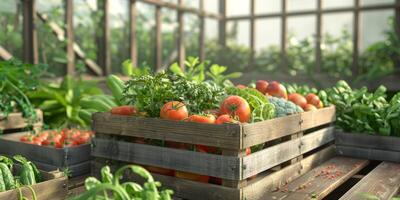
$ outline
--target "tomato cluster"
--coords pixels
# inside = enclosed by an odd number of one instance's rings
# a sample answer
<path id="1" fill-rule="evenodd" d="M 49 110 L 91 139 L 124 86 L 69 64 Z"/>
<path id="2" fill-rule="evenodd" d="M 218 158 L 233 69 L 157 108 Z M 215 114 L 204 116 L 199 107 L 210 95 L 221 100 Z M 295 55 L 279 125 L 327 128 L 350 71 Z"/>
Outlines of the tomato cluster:
<path id="1" fill-rule="evenodd" d="M 76 146 L 90 142 L 90 138 L 95 134 L 91 131 L 85 130 L 69 129 L 65 129 L 60 131 L 54 130 L 43 131 L 38 134 L 28 134 L 21 137 L 20 140 L 22 142 L 42 146 L 52 146 L 56 148 L 72 147 Z"/>

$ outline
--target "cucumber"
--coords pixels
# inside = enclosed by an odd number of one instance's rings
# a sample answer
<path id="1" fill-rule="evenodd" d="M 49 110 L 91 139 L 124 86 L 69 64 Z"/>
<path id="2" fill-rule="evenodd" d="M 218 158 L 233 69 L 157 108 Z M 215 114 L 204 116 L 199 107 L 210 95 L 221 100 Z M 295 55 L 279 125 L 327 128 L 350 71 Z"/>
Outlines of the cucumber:
<path id="1" fill-rule="evenodd" d="M 80 109 L 78 112 L 79 117 L 86 122 L 88 123 L 86 124 L 90 124 L 92 119 L 92 112 L 88 111 L 90 110 L 84 109 Z"/>
<path id="2" fill-rule="evenodd" d="M 85 109 L 93 109 L 99 112 L 106 112 L 110 111 L 112 107 L 108 105 L 108 104 L 103 101 L 99 99 L 94 99 L 84 98 L 80 100 L 80 106 Z"/>
<path id="3" fill-rule="evenodd" d="M 116 102 L 113 101 L 114 99 L 115 98 L 109 95 L 93 95 L 95 96 L 91 96 L 90 99 L 95 99 L 97 98 L 101 100 L 105 103 L 111 107 L 116 107 L 118 106 Z"/>
<path id="4" fill-rule="evenodd" d="M 106 83 L 108 87 L 111 91 L 118 105 L 123 105 L 123 101 L 122 100 L 123 96 L 124 82 L 118 77 L 114 75 L 109 75 L 107 78 L 107 79 Z"/>
<path id="5" fill-rule="evenodd" d="M 14 178 L 11 171 L 5 163 L 0 163 L 0 170 L 2 174 L 2 178 L 5 185 L 6 190 L 12 189 L 16 188 L 16 187 L 15 183 Z"/>

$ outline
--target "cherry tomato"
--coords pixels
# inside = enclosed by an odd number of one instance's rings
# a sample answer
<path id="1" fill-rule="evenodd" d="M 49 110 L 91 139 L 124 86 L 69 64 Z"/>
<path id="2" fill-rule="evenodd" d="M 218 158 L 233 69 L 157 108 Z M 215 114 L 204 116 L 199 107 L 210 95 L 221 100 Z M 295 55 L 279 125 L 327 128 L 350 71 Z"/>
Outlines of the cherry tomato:
<path id="1" fill-rule="evenodd" d="M 232 123 L 238 123 L 238 121 L 234 119 L 229 115 L 227 114 L 225 114 L 220 116 L 216 119 L 215 123 L 217 124 Z"/>
<path id="2" fill-rule="evenodd" d="M 228 114 L 235 117 L 238 117 L 240 122 L 247 122 L 250 120 L 251 114 L 250 106 L 246 100 L 239 96 L 228 96 L 223 102 L 220 107 L 221 113 L 222 114 Z"/>
<path id="3" fill-rule="evenodd" d="M 214 115 L 209 114 L 207 115 L 192 115 L 188 117 L 187 121 L 192 122 L 203 123 L 214 124 L 216 119 Z"/>
<path id="4" fill-rule="evenodd" d="M 188 116 L 188 111 L 184 103 L 177 101 L 172 101 L 165 104 L 164 105 L 161 109 L 160 113 L 160 117 L 163 119 L 166 119 L 180 121 L 187 118 Z"/>

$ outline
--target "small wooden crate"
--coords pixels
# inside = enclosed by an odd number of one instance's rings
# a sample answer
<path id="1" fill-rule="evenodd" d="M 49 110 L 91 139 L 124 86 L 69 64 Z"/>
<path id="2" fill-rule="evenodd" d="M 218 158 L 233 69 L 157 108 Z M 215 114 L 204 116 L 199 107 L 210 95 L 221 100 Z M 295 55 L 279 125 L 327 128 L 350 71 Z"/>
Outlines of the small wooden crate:
<path id="1" fill-rule="evenodd" d="M 185 122 L 179 122 L 167 120 L 113 115 L 109 113 L 94 113 L 92 128 L 97 133 L 93 141 L 92 155 L 97 158 L 91 171 L 97 176 L 101 166 L 114 163 L 114 166 L 125 163 L 134 163 L 217 177 L 222 179 L 222 186 L 191 181 L 178 178 L 154 174 L 157 180 L 161 181 L 165 187 L 173 189 L 177 197 L 188 199 L 262 199 L 265 193 L 306 172 L 317 164 L 333 156 L 335 151 L 333 146 L 334 136 L 332 123 L 335 119 L 335 107 L 329 107 L 317 110 L 250 124 L 226 124 L 220 125 Z M 217 147 L 222 150 L 222 155 L 210 154 L 135 143 L 121 140 L 126 140 L 132 137 L 139 137 Z M 248 156 L 243 153 L 246 148 L 262 144 L 267 147 Z M 255 179 L 248 179 L 256 175 Z"/>
<path id="2" fill-rule="evenodd" d="M 400 137 L 384 136 L 374 135 L 370 135 L 366 133 L 346 133 L 338 129 L 335 133 L 336 140 L 335 143 L 337 147 L 337 153 L 340 155 L 348 156 L 356 158 L 360 158 L 372 160 L 388 161 L 395 162 L 400 162 Z"/>
<path id="3" fill-rule="evenodd" d="M 31 186 L 35 192 L 38 200 L 46 199 L 50 200 L 64 200 L 67 196 L 67 184 L 68 178 L 61 172 L 57 171 L 49 172 L 41 171 L 42 176 L 45 180 L 41 182 Z M 9 191 L 0 192 L 0 199 L 19 199 L 20 195 L 18 189 L 8 190 Z M 21 191 L 24 197 L 27 197 L 27 199 L 33 199 L 31 191 L 26 187 L 21 187 Z M 14 165 L 17 172 L 19 169 L 19 165 Z"/>
<path id="4" fill-rule="evenodd" d="M 63 170 L 67 168 L 71 173 L 71 177 L 74 177 L 89 173 L 90 173 L 90 164 L 91 158 L 90 154 L 91 144 L 85 144 L 74 147 L 58 148 L 44 146 L 40 146 L 26 143 L 19 141 L 20 137 L 27 134 L 27 132 L 16 133 L 8 134 L 0 136 L 0 154 L 12 156 L 19 154 L 25 157 L 33 162 L 37 165 L 39 169 L 46 171 L 52 171 L 58 169 Z"/>
<path id="5" fill-rule="evenodd" d="M 7 118 L 4 118 L 0 116 L 0 132 L 5 133 L 11 133 L 20 132 L 25 128 L 28 126 L 28 125 L 25 118 L 23 118 L 22 113 L 10 113 Z M 36 131 L 40 131 L 43 125 L 43 114 L 41 110 L 36 110 L 37 116 L 37 122 L 33 124 L 33 129 Z"/>

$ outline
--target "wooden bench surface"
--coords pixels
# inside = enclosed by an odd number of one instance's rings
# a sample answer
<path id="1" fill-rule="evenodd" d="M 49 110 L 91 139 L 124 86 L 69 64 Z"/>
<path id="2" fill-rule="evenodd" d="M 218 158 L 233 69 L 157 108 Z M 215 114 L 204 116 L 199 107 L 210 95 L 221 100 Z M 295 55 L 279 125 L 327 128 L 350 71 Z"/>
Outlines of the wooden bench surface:
<path id="1" fill-rule="evenodd" d="M 359 182 L 340 198 L 340 200 L 363 200 L 368 197 L 372 197 L 369 199 L 380 199 L 384 200 L 389 199 L 396 195 L 399 190 L 400 186 L 400 164 L 396 163 L 384 162 L 379 165 Z"/>
<path id="2" fill-rule="evenodd" d="M 370 161 L 365 160 L 349 158 L 345 157 L 335 157 L 310 171 L 302 176 L 283 187 L 279 191 L 273 192 L 267 195 L 266 199 L 283 199 L 287 200 L 310 199 L 322 199 L 335 189 L 354 175 L 367 165 Z"/>

